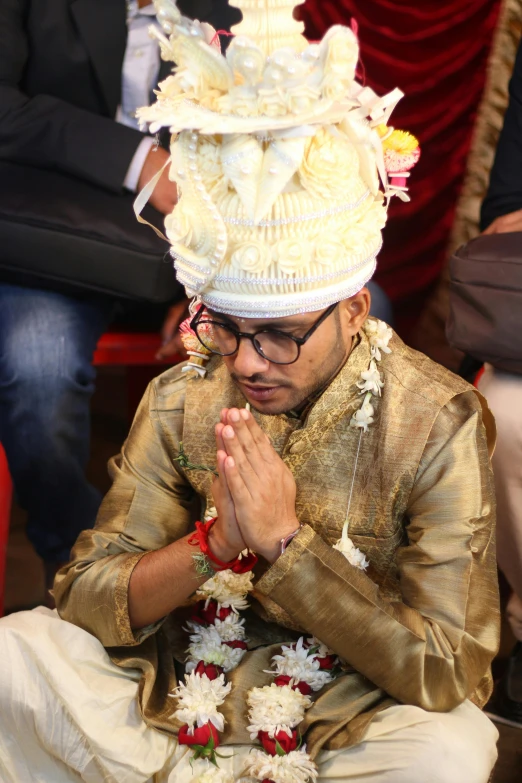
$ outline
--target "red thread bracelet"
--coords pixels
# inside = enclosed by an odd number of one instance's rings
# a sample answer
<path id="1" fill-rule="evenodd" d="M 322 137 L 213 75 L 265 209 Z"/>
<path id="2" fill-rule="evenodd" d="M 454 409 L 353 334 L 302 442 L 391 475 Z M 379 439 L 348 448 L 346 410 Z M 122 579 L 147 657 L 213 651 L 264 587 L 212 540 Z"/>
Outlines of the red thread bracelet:
<path id="1" fill-rule="evenodd" d="M 249 552 L 248 555 L 242 557 L 238 556 L 234 560 L 227 562 L 218 559 L 212 552 L 210 548 L 208 539 L 211 528 L 215 523 L 218 517 L 214 517 L 205 523 L 198 521 L 195 523 L 196 531 L 188 540 L 189 545 L 194 546 L 199 545 L 200 550 L 211 562 L 215 571 L 230 570 L 237 574 L 242 574 L 252 570 L 258 560 L 257 556 L 253 552 Z"/>

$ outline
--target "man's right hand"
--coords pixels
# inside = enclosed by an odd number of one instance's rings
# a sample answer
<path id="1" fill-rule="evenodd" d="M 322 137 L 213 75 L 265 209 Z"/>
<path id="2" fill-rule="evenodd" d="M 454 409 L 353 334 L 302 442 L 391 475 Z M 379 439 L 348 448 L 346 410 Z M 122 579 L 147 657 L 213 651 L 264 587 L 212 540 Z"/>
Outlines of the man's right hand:
<path id="1" fill-rule="evenodd" d="M 222 435 L 224 424 L 219 422 L 215 428 L 217 452 L 217 469 L 219 476 L 214 479 L 212 490 L 213 497 L 217 513 L 217 520 L 210 532 L 209 542 L 212 553 L 221 560 L 228 562 L 237 557 L 240 552 L 247 548 L 239 528 L 236 517 L 234 504 L 225 477 L 225 468 L 224 463 L 228 456 L 225 450 Z"/>
<path id="2" fill-rule="evenodd" d="M 171 213 L 178 200 L 177 188 L 175 183 L 169 180 L 169 167 L 167 166 L 157 184 L 148 202 L 162 214 L 166 215 Z M 155 175 L 164 165 L 168 159 L 169 155 L 162 147 L 152 147 L 147 156 L 143 165 L 138 182 L 138 192 L 142 190 Z"/>

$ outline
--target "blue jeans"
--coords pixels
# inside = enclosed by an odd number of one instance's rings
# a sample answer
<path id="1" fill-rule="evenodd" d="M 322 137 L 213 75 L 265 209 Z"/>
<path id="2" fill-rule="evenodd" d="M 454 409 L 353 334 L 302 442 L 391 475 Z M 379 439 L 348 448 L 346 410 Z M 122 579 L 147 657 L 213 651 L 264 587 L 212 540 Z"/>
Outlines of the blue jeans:
<path id="1" fill-rule="evenodd" d="M 91 363 L 97 341 L 110 322 L 113 306 L 110 300 L 94 297 L 78 299 L 53 292 L 19 287 L 0 283 L 0 441 L 5 449 L 18 501 L 28 513 L 27 534 L 36 551 L 45 561 L 60 562 L 68 559 L 70 550 L 80 532 L 94 524 L 101 497 L 97 490 L 86 481 L 85 470 L 90 448 L 90 400 L 94 387 L 95 371 Z"/>

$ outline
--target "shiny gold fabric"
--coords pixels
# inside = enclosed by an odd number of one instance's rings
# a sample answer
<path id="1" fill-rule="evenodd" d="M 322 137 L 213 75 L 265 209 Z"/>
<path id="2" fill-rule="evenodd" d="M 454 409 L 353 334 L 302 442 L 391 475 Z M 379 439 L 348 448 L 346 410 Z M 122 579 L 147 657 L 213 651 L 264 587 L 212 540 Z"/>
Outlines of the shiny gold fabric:
<path id="1" fill-rule="evenodd" d="M 386 379 L 382 398 L 375 403 L 376 421 L 361 441 L 350 514 L 350 536 L 372 563 L 365 574 L 351 566 L 331 545 L 339 538 L 346 511 L 360 434 L 348 423 L 361 398 L 356 383 L 371 358 L 367 339 L 363 333 L 345 366 L 308 413 L 305 422 L 284 416 L 255 416 L 295 476 L 297 484 L 297 514 L 304 527 L 273 566 L 259 564 L 254 598 L 247 622 L 251 650 L 231 677 L 234 687 L 225 707 L 227 743 L 248 743 L 245 694 L 249 687 L 270 681 L 264 671 L 278 642 L 294 639 L 301 629 L 318 637 L 347 661 L 346 673 L 320 693 L 305 719 L 308 746 L 314 754 L 322 747 L 336 749 L 358 742 L 374 712 L 399 701 L 437 711 L 448 711 L 468 697 L 482 707 L 491 692 L 490 662 L 498 646 L 498 603 L 494 538 L 494 503 L 488 453 L 495 437 L 492 417 L 476 390 L 394 338 L 380 365 Z M 184 535 L 210 499 L 211 476 L 205 472 L 184 473 L 174 461 L 181 440 L 193 463 L 215 464 L 214 426 L 222 407 L 245 404 L 221 362 L 215 358 L 205 379 L 172 369 L 151 383 L 120 456 L 111 462 L 114 483 L 104 502 L 95 529 L 79 536 L 71 564 L 60 572 L 55 587 L 59 615 L 98 636 L 118 664 L 143 670 L 140 698 L 144 718 L 158 729 L 172 733 L 174 701 L 168 696 L 176 677 L 172 656 L 181 662 L 187 642 L 182 626 L 186 608 L 173 613 L 167 620 L 133 634 L 128 618 L 127 587 L 132 570 L 144 552 L 161 547 Z"/>

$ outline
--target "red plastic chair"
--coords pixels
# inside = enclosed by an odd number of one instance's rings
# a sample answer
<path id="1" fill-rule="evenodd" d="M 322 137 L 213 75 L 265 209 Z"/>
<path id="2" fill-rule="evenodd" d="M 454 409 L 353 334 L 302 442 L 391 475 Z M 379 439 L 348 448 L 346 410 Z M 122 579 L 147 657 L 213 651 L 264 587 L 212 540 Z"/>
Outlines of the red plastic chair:
<path id="1" fill-rule="evenodd" d="M 167 360 L 159 361 L 154 357 L 160 345 L 158 334 L 150 333 L 127 333 L 109 332 L 102 336 L 95 352 L 93 362 L 95 366 L 110 365 L 121 365 L 129 367 L 128 388 L 130 409 L 136 408 L 146 382 L 152 376 L 151 367 L 176 364 L 182 357 L 171 357 Z M 12 483 L 4 451 L 0 443 L 0 618 L 3 614 L 6 559 L 12 496 Z"/>
<path id="2" fill-rule="evenodd" d="M 12 485 L 4 450 L 0 443 L 0 616 L 3 616 L 3 600 L 7 551 L 12 492 Z"/>

